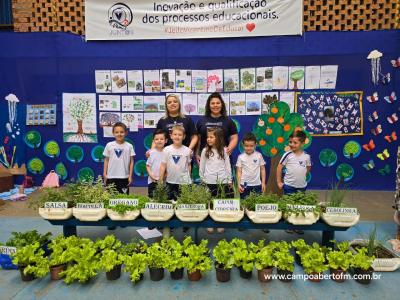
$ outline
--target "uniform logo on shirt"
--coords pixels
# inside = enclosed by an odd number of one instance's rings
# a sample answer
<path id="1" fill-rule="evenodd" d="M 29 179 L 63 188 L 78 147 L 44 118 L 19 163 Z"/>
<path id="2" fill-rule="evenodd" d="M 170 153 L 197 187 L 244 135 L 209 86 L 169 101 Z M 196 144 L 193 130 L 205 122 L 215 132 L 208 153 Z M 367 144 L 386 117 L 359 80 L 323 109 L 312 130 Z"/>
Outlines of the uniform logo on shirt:
<path id="1" fill-rule="evenodd" d="M 258 159 L 253 159 L 253 162 L 256 163 L 257 163 Z"/>
<path id="2" fill-rule="evenodd" d="M 299 165 L 302 167 L 306 167 L 306 162 L 304 161 L 299 161 Z"/>
<path id="3" fill-rule="evenodd" d="M 172 155 L 172 158 L 175 164 L 177 164 L 179 161 L 181 157 L 180 155 Z"/>
<path id="4" fill-rule="evenodd" d="M 205 124 L 207 128 L 212 127 L 222 127 L 223 123 L 221 122 L 208 122 Z"/>
<path id="5" fill-rule="evenodd" d="M 123 151 L 123 149 L 114 149 L 114 151 L 117 157 L 120 158 Z"/>

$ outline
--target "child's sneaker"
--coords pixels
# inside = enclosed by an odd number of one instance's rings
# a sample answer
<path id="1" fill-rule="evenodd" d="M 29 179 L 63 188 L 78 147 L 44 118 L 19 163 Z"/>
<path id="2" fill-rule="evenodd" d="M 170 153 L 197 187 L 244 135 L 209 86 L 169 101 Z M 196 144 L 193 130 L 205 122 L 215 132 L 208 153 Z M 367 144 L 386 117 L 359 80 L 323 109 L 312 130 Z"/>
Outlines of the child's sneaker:
<path id="1" fill-rule="evenodd" d="M 225 232 L 225 229 L 223 228 L 217 228 L 217 232 L 220 233 L 220 234 Z"/>
<path id="2" fill-rule="evenodd" d="M 214 233 L 214 228 L 207 228 L 207 233 L 211 234 Z"/>

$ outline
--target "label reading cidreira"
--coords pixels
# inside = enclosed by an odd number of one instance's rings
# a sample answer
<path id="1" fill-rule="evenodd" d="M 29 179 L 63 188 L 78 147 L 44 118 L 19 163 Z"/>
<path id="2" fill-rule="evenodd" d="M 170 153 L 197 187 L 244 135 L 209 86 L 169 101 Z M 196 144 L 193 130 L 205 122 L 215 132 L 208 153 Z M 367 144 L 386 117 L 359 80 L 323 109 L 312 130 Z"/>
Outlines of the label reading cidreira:
<path id="1" fill-rule="evenodd" d="M 358 213 L 358 212 L 357 208 L 353 208 L 335 207 L 327 207 L 325 211 L 327 212 L 325 213 L 342 214 L 346 214 L 357 215 Z"/>

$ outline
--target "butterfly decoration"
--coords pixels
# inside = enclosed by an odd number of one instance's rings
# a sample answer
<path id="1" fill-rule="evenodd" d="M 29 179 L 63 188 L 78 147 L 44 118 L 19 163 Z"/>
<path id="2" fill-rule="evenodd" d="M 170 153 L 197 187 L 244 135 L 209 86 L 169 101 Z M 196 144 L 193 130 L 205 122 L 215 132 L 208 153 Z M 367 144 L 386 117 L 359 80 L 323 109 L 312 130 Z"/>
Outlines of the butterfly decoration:
<path id="1" fill-rule="evenodd" d="M 389 143 L 393 142 L 397 140 L 397 136 L 395 131 L 394 131 L 390 134 L 392 135 L 388 135 L 383 138 Z"/>
<path id="2" fill-rule="evenodd" d="M 389 84 L 391 80 L 391 76 L 390 73 L 385 74 L 387 75 L 383 74 L 379 74 L 381 75 L 381 82 L 384 86 L 385 85 Z"/>
<path id="3" fill-rule="evenodd" d="M 400 57 L 394 60 L 391 60 L 391 63 L 394 68 L 400 68 Z"/>
<path id="4" fill-rule="evenodd" d="M 375 144 L 373 140 L 372 139 L 368 142 L 370 143 L 365 144 L 362 146 L 364 150 L 368 151 L 369 152 L 374 150 L 375 148 Z"/>
<path id="5" fill-rule="evenodd" d="M 389 164 L 387 164 L 384 166 L 385 167 L 378 170 L 379 174 L 383 176 L 388 175 L 390 174 L 391 170 L 391 169 Z"/>
<path id="6" fill-rule="evenodd" d="M 392 104 L 393 102 L 397 100 L 397 97 L 394 91 L 390 94 L 392 95 L 386 96 L 384 98 L 386 102 L 387 100 L 387 102 Z"/>
<path id="7" fill-rule="evenodd" d="M 371 133 L 375 135 L 375 136 L 380 134 L 381 132 L 382 134 L 382 127 L 380 123 L 376 128 L 371 129 Z"/>
<path id="8" fill-rule="evenodd" d="M 373 103 L 377 102 L 379 98 L 378 97 L 378 93 L 376 92 L 374 92 L 371 96 L 367 96 L 367 100 L 371 103 Z"/>
<path id="9" fill-rule="evenodd" d="M 369 171 L 375 168 L 375 164 L 373 160 L 371 160 L 373 159 L 369 160 L 369 162 L 365 164 L 363 164 L 363 167 L 368 171 Z"/>
<path id="10" fill-rule="evenodd" d="M 389 151 L 388 153 L 388 149 L 383 149 L 385 150 L 381 153 L 378 153 L 377 156 L 379 159 L 383 161 L 388 159 L 390 156 Z"/>
<path id="11" fill-rule="evenodd" d="M 387 117 L 387 121 L 391 124 L 393 124 L 397 122 L 398 120 L 398 118 L 397 113 L 393 113 L 392 115 Z"/>
<path id="12" fill-rule="evenodd" d="M 379 117 L 377 111 L 374 111 L 373 113 L 368 116 L 369 123 L 370 121 L 371 123 L 376 121 Z"/>

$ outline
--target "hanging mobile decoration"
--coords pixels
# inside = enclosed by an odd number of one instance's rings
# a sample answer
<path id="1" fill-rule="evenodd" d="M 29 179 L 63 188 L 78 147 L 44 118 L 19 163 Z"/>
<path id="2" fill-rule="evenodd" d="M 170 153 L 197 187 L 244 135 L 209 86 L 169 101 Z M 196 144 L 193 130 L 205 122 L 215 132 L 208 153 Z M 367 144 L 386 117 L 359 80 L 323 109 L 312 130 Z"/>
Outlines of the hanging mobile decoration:
<path id="1" fill-rule="evenodd" d="M 372 82 L 375 84 L 373 85 L 378 85 L 380 77 L 381 71 L 381 64 L 380 59 L 383 55 L 382 53 L 377 50 L 372 50 L 367 57 L 367 59 L 371 60 L 371 68 Z"/>

